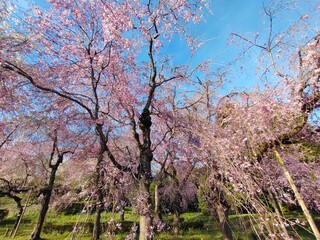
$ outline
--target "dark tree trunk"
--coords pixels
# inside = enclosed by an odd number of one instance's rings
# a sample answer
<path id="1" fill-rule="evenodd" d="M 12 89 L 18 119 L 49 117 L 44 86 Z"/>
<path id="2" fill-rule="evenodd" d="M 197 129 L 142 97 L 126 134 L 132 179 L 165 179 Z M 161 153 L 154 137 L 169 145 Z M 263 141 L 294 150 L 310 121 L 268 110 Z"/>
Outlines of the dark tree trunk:
<path id="1" fill-rule="evenodd" d="M 24 206 L 23 208 L 22 206 L 22 210 L 21 214 L 18 215 L 20 215 L 17 220 L 18 220 L 15 225 L 13 233 L 12 232 L 11 237 L 15 238 L 13 237 L 15 237 L 21 223 L 22 218 L 25 212 L 30 198 L 31 192 L 31 190 L 30 190 Z"/>
<path id="2" fill-rule="evenodd" d="M 94 224 L 92 240 L 99 240 L 102 231 L 101 226 L 101 214 L 104 210 L 104 202 L 103 204 L 104 197 L 101 184 L 99 184 L 100 186 L 98 190 L 97 203 L 96 201 L 95 208 L 95 217 Z"/>
<path id="3" fill-rule="evenodd" d="M 94 222 L 93 235 L 92 239 L 95 240 L 96 240 L 100 239 L 101 229 L 101 214 L 103 210 L 102 207 L 97 204 L 96 205 L 96 209 L 95 218 Z"/>
<path id="4" fill-rule="evenodd" d="M 104 183 L 102 171 L 103 155 L 105 151 L 105 143 L 101 141 L 101 148 L 97 159 L 96 172 L 95 187 L 96 185 L 96 195 L 97 193 L 95 207 L 96 213 L 94 223 L 93 234 L 92 239 L 95 240 L 99 240 L 102 231 L 101 226 L 101 214 L 104 210 Z"/>
<path id="5" fill-rule="evenodd" d="M 40 214 L 36 225 L 31 236 L 31 240 L 40 240 L 41 238 L 40 236 L 47 212 L 48 210 L 54 184 L 57 170 L 59 166 L 62 162 L 63 156 L 58 155 L 58 158 L 57 163 L 53 165 L 50 164 L 51 171 L 50 174 L 49 182 L 48 186 L 43 189 L 42 189 L 40 194 L 43 194 L 43 201 L 42 199 Z"/>
<path id="6" fill-rule="evenodd" d="M 49 189 L 49 185 L 48 187 L 45 191 L 47 191 L 43 193 L 44 197 L 43 201 L 42 201 L 40 213 L 37 223 L 33 231 L 31 238 L 33 240 L 37 240 L 41 239 L 40 236 L 45 219 L 49 206 L 49 204 L 52 192 L 52 189 Z"/>
<path id="7" fill-rule="evenodd" d="M 21 198 L 16 196 L 12 196 L 12 197 L 16 203 L 17 205 L 18 211 L 17 218 L 14 225 L 13 229 L 16 229 L 19 222 L 20 222 L 20 218 L 22 217 L 23 209 L 23 205 L 22 207 L 21 201 L 22 199 Z"/>
<path id="8" fill-rule="evenodd" d="M 220 203 L 215 203 L 215 205 L 214 207 L 216 212 L 218 216 L 222 234 L 222 239 L 225 240 L 232 240 L 232 231 L 230 223 L 228 217 L 229 207 L 226 207 L 224 206 Z"/>
<path id="9" fill-rule="evenodd" d="M 143 133 L 143 144 L 139 146 L 140 150 L 139 162 L 138 173 L 139 197 L 141 198 L 139 213 L 140 220 L 139 231 L 139 240 L 149 240 L 154 238 L 150 234 L 152 223 L 152 213 L 150 191 L 150 185 L 152 180 L 151 163 L 153 159 L 153 155 L 151 147 L 151 139 L 150 135 L 152 122 L 151 121 L 150 111 L 146 107 L 142 113 L 139 119 L 139 126 Z"/>
<path id="10" fill-rule="evenodd" d="M 146 161 L 142 162 L 141 160 L 142 165 L 145 169 L 143 170 L 143 174 L 139 180 L 139 194 L 141 201 L 139 204 L 140 209 L 139 210 L 140 225 L 139 226 L 139 240 L 148 240 L 152 239 L 150 233 L 152 222 L 152 216 L 151 201 L 150 194 L 151 172 L 151 168 L 149 160 L 148 160 L 150 156 L 146 155 L 145 155 L 141 157 L 148 161 Z"/>

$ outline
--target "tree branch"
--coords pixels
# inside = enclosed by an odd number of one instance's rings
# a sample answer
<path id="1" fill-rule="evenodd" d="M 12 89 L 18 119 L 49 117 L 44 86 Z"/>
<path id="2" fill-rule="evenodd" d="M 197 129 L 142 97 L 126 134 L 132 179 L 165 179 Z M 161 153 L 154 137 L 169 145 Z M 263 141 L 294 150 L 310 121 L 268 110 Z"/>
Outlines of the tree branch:
<path id="1" fill-rule="evenodd" d="M 84 104 L 80 101 L 69 95 L 64 94 L 61 92 L 55 89 L 47 88 L 49 87 L 42 86 L 35 82 L 33 78 L 19 67 L 14 64 L 7 61 L 5 61 L 5 63 L 2 67 L 5 69 L 16 72 L 16 73 L 25 78 L 34 86 L 38 89 L 43 91 L 52 93 L 57 95 L 61 97 L 69 100 L 77 104 L 88 112 L 91 118 L 94 119 L 94 116 L 92 112 L 89 107 Z"/>

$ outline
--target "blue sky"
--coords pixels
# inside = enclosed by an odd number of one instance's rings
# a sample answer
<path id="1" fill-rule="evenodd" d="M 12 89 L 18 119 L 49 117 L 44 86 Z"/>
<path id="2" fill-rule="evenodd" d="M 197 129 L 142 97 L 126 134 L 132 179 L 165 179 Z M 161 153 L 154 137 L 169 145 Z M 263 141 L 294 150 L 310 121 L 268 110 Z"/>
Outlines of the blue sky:
<path id="1" fill-rule="evenodd" d="M 257 31 L 262 36 L 268 32 L 266 30 L 269 23 L 264 14 L 259 13 L 263 7 L 263 0 L 211 0 L 210 5 L 212 10 L 212 14 L 205 14 L 206 21 L 193 29 L 196 35 L 202 35 L 207 41 L 203 48 L 199 52 L 197 56 L 198 60 L 205 59 L 211 59 L 213 63 L 212 68 L 229 63 L 235 59 L 241 50 L 241 45 L 240 47 L 234 44 L 227 44 L 228 40 L 233 31 L 245 36 L 253 36 Z M 282 31 L 288 28 L 291 23 L 307 12 L 309 16 L 314 15 L 316 20 L 312 22 L 312 27 L 319 31 L 320 20 L 319 13 L 309 9 L 316 4 L 320 7 L 320 2 L 316 0 L 306 0 L 296 6 L 294 10 L 289 12 L 284 11 L 282 15 L 277 18 L 275 22 L 275 32 Z M 230 89 L 242 87 L 250 88 L 254 85 L 259 84 L 259 76 L 256 75 L 256 65 L 257 52 L 251 51 L 252 56 L 246 59 L 245 68 L 240 72 L 236 65 L 232 71 L 234 72 L 230 76 L 232 82 L 225 91 L 228 92 Z M 265 0 L 264 4 L 267 5 L 272 1 Z"/>
<path id="2" fill-rule="evenodd" d="M 205 40 L 205 44 L 196 55 L 194 61 L 195 64 L 204 60 L 211 59 L 213 70 L 229 63 L 237 57 L 241 49 L 239 46 L 232 44 L 227 45 L 228 40 L 231 32 L 236 32 L 246 36 L 252 36 L 257 32 L 263 33 L 265 17 L 261 12 L 263 0 L 208 0 L 212 13 L 205 12 L 205 22 L 191 27 L 191 30 L 194 36 Z M 245 87 L 250 88 L 255 84 L 259 83 L 259 79 L 256 75 L 256 56 L 252 51 L 252 59 L 248 58 L 242 73 L 235 69 L 240 66 L 233 65 L 233 72 L 229 77 L 232 82 L 225 91 L 229 90 L 236 87 Z M 167 51 L 174 57 L 174 61 L 181 63 L 186 60 L 189 56 L 183 43 L 173 41 L 170 46 L 166 47 L 165 51 Z M 297 8 L 294 12 L 289 15 L 283 15 L 283 18 L 278 26 L 280 28 L 285 29 L 290 22 L 299 15 L 311 5 L 310 3 L 317 3 L 317 0 L 304 0 L 302 5 Z M 21 4 L 25 6 L 30 0 L 16 0 Z M 38 4 L 43 6 L 45 0 L 33 0 Z M 269 4 L 272 0 L 264 0 L 265 5 Z M 318 21 L 313 23 L 316 25 L 319 24 L 319 16 Z"/>
<path id="3" fill-rule="evenodd" d="M 206 21 L 200 25 L 197 30 L 198 34 L 203 34 L 209 40 L 206 46 L 208 57 L 210 57 L 211 52 L 214 53 L 214 57 L 221 58 L 227 57 L 225 56 L 233 50 L 226 47 L 227 39 L 232 32 L 242 32 L 240 33 L 254 32 L 261 27 L 262 17 L 259 13 L 262 6 L 261 1 L 253 0 L 233 0 L 229 1 L 221 0 L 212 0 L 211 2 L 212 14 L 205 14 Z"/>
<path id="4" fill-rule="evenodd" d="M 259 13 L 262 7 L 262 1 L 256 0 L 210 0 L 210 6 L 213 13 L 205 12 L 205 22 L 192 26 L 191 29 L 195 37 L 199 37 L 205 41 L 205 43 L 195 56 L 194 62 L 197 63 L 204 60 L 210 59 L 212 62 L 212 68 L 213 70 L 228 64 L 237 57 L 241 49 L 242 48 L 232 44 L 227 44 L 230 38 L 230 34 L 233 32 L 237 32 L 246 35 L 251 35 L 263 28 L 263 15 Z M 222 92 L 227 92 L 234 87 L 239 86 L 250 87 L 256 83 L 254 75 L 255 73 L 255 68 L 254 64 L 251 64 L 251 70 L 240 76 L 237 73 L 238 79 L 226 88 L 229 88 Z M 184 62 L 189 56 L 183 45 L 174 43 L 166 50 L 169 52 L 175 57 L 177 62 Z"/>

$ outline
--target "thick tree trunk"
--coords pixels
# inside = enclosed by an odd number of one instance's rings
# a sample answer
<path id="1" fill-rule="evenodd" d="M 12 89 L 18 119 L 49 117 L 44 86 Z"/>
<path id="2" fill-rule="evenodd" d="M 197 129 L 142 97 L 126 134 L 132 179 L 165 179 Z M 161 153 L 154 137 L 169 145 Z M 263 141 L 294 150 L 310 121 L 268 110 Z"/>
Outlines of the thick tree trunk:
<path id="1" fill-rule="evenodd" d="M 140 208 L 139 211 L 139 224 L 140 222 L 139 229 L 139 240 L 148 240 L 153 239 L 151 232 L 152 219 L 151 214 L 151 200 L 149 191 L 150 183 L 144 178 L 142 178 L 139 183 L 139 193 L 141 202 L 139 203 L 138 203 Z"/>
<path id="2" fill-rule="evenodd" d="M 31 239 L 33 240 L 37 240 L 41 239 L 40 236 L 44 222 L 49 206 L 49 204 L 51 196 L 52 189 L 46 189 L 47 193 L 44 194 L 44 198 L 42 202 L 40 213 L 37 224 L 36 225 L 32 234 Z"/>
<path id="3" fill-rule="evenodd" d="M 215 205 L 214 207 L 216 212 L 218 216 L 222 234 L 222 239 L 225 240 L 232 240 L 232 231 L 230 223 L 228 217 L 229 208 L 228 207 L 224 207 L 221 203 L 215 203 Z"/>
<path id="4" fill-rule="evenodd" d="M 153 92 L 155 88 L 152 88 L 149 97 L 148 102 L 142 112 L 139 119 L 139 127 L 143 133 L 143 142 L 141 145 L 140 140 L 137 140 L 140 152 L 139 161 L 138 173 L 139 195 L 141 202 L 139 203 L 140 226 L 139 227 L 139 240 L 149 240 L 153 239 L 153 234 L 151 233 L 152 219 L 152 213 L 153 209 L 151 208 L 150 185 L 152 180 L 151 163 L 153 159 L 153 153 L 151 147 L 151 139 L 150 135 L 152 122 L 151 121 L 150 111 L 148 109 L 150 106 L 151 97 L 153 96 Z"/>
<path id="5" fill-rule="evenodd" d="M 313 232 L 313 233 L 317 240 L 320 240 L 320 234 L 318 229 L 308 209 L 307 208 L 305 203 L 295 184 L 294 183 L 292 178 L 288 170 L 287 170 L 281 157 L 276 149 L 274 149 L 275 156 L 278 163 L 281 167 L 287 180 L 288 180 L 290 186 L 293 191 L 296 198 L 299 204 L 302 209 L 305 216 Z"/>

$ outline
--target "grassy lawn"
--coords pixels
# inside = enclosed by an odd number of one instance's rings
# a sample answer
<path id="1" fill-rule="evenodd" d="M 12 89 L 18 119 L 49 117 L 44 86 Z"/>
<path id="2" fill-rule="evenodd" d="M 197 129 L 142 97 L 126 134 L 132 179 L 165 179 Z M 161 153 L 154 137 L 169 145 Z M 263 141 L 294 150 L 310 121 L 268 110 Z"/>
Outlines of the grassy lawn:
<path id="1" fill-rule="evenodd" d="M 94 215 L 88 214 L 78 214 L 68 215 L 60 213 L 58 214 L 53 211 L 49 211 L 43 230 L 42 237 L 47 240 L 70 239 L 76 239 L 87 240 L 91 239 L 91 235 L 93 224 L 93 219 Z M 182 220 L 180 235 L 176 236 L 170 235 L 170 226 L 163 233 L 156 235 L 155 239 L 170 240 L 204 240 L 221 239 L 219 224 L 215 218 L 196 212 L 191 213 L 185 213 L 181 215 Z M 239 216 L 230 216 L 230 220 L 234 230 L 234 239 L 241 240 L 249 240 L 254 239 L 250 226 L 249 215 L 243 215 Z M 32 231 L 38 215 L 38 206 L 30 206 L 26 211 L 15 239 L 20 240 L 27 240 Z M 125 214 L 125 220 L 122 225 L 122 229 L 117 229 L 114 235 L 105 238 L 105 239 L 123 240 L 130 230 L 131 226 L 134 222 L 138 223 L 138 216 L 127 207 Z M 6 231 L 11 231 L 15 220 L 16 211 L 15 206 L 9 205 L 1 206 L 1 208 L 5 208 L 9 210 L 9 214 L 5 219 L 0 222 L 0 239 L 8 240 L 13 238 L 5 237 Z M 107 213 L 103 213 L 102 218 L 104 225 L 104 229 L 108 228 L 108 222 L 113 219 L 117 222 L 120 218 L 118 214 Z M 301 228 L 296 229 L 303 240 L 315 240 L 313 236 Z M 301 218 L 301 214 L 297 212 L 291 212 L 288 216 L 293 219 Z M 163 220 L 167 223 L 171 223 L 172 215 L 166 215 Z M 320 220 L 319 215 L 315 216 Z M 77 229 L 77 231 L 72 230 Z"/>
<path id="2" fill-rule="evenodd" d="M 53 212 L 49 212 L 43 230 L 42 237 L 48 240 L 61 239 L 91 239 L 92 224 L 94 215 L 81 214 L 73 215 L 56 214 Z M 214 239 L 219 239 L 221 235 L 220 232 L 219 227 L 211 217 L 203 215 L 200 213 L 186 213 L 181 215 L 184 220 L 181 229 L 181 235 L 177 236 L 171 236 L 169 232 L 160 234 L 156 236 L 156 239 L 187 239 L 192 240 L 201 239 L 205 240 Z M 28 239 L 33 229 L 33 227 L 37 219 L 36 209 L 30 208 L 26 212 L 16 236 L 15 239 L 22 240 Z M 122 230 L 116 230 L 117 235 L 112 237 L 112 239 L 124 239 L 134 221 L 138 222 L 137 216 L 131 211 L 128 208 L 125 215 L 125 222 L 123 223 Z M 8 237 L 4 237 L 5 233 L 8 229 L 11 230 L 15 220 L 15 216 L 10 214 L 7 218 L 0 222 L 0 239 L 12 239 Z M 115 221 L 119 220 L 119 214 L 104 213 L 102 217 L 104 223 L 108 222 L 113 217 Z M 79 229 L 78 233 L 71 233 L 75 226 Z M 167 221 L 171 220 L 171 216 L 167 216 Z"/>
<path id="3" fill-rule="evenodd" d="M 62 239 L 91 239 L 91 235 L 93 227 L 94 215 L 92 214 L 80 214 L 68 215 L 61 213 L 57 213 L 53 211 L 49 211 L 47 215 L 41 236 L 45 239 L 49 240 Z M 18 231 L 17 232 L 15 239 L 22 240 L 26 240 L 31 234 L 38 217 L 38 207 L 32 206 L 27 208 Z M 16 218 L 15 214 L 17 212 L 13 205 L 5 208 L 9 210 L 9 215 L 5 219 L 0 222 L 0 239 L 12 239 L 8 237 L 5 237 L 5 233 L 12 230 Z M 127 234 L 129 227 L 133 222 L 138 220 L 136 215 L 129 209 L 127 209 L 125 215 L 125 220 L 124 225 L 127 226 L 123 231 L 118 231 L 119 238 L 111 238 L 114 239 L 124 239 Z M 102 218 L 103 223 L 107 224 L 110 219 L 114 219 L 116 223 L 120 218 L 119 214 L 103 213 Z M 77 229 L 77 232 L 72 230 Z"/>

